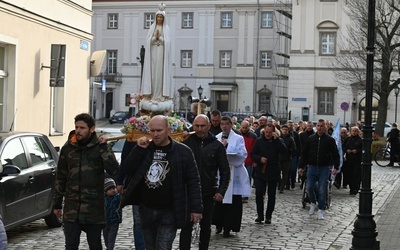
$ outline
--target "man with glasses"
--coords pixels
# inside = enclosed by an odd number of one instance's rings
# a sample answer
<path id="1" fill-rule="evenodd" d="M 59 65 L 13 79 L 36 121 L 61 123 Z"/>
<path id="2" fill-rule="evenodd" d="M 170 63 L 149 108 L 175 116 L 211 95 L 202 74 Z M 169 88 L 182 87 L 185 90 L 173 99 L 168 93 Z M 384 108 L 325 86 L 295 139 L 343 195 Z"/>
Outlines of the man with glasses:
<path id="1" fill-rule="evenodd" d="M 267 118 L 266 116 L 261 116 L 258 120 L 258 124 L 260 125 L 256 128 L 254 132 L 257 136 L 258 137 L 260 137 L 261 133 L 261 131 L 265 126 L 267 123 Z"/>

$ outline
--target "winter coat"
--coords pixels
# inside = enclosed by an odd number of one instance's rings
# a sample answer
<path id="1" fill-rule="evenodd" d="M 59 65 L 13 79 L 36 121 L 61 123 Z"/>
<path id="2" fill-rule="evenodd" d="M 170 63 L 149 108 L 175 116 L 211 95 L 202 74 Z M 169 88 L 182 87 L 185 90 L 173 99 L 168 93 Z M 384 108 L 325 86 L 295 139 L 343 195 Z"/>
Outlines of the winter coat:
<path id="1" fill-rule="evenodd" d="M 200 180 L 199 174 L 193 154 L 189 147 L 181 143 L 174 141 L 170 138 L 172 145 L 170 150 L 167 154 L 167 159 L 169 163 L 171 176 L 172 194 L 173 200 L 171 200 L 177 228 L 181 228 L 186 224 L 187 213 L 202 213 L 203 208 L 202 203 Z M 122 171 L 126 174 L 132 176 L 122 200 L 121 207 L 133 204 L 137 204 L 141 202 L 141 193 L 144 182 L 144 177 L 146 173 L 153 161 L 153 157 L 155 149 L 155 145 L 152 141 L 147 148 L 135 146 L 131 152 L 121 165 Z"/>
<path id="2" fill-rule="evenodd" d="M 255 144 L 251 153 L 252 158 L 258 165 L 253 169 L 254 173 L 254 178 L 262 179 L 268 181 L 276 181 L 280 180 L 280 154 L 287 152 L 287 149 L 282 138 L 270 139 L 269 140 L 263 135 L 256 140 Z M 265 168 L 261 162 L 262 157 L 267 157 L 267 163 Z M 263 173 L 263 168 L 265 169 L 265 173 Z"/>
<path id="3" fill-rule="evenodd" d="M 183 143 L 189 147 L 193 152 L 197 165 L 200 175 L 201 186 L 203 195 L 215 194 L 217 192 L 224 196 L 229 184 L 230 176 L 230 170 L 225 148 L 221 142 L 217 140 L 215 136 L 209 132 L 208 137 L 203 140 L 196 135 L 192 135 L 186 139 Z M 219 170 L 219 185 L 218 182 L 218 178 L 217 174 Z"/>
<path id="4" fill-rule="evenodd" d="M 119 210 L 120 200 L 121 197 L 119 193 L 114 194 L 116 195 L 111 196 L 105 195 L 105 204 L 104 202 L 106 213 L 106 220 L 107 224 L 120 223 L 122 222 L 122 211 L 120 208 Z"/>
<path id="5" fill-rule="evenodd" d="M 2 221 L 2 218 L 0 214 L 0 250 L 7 249 L 7 237 L 4 225 Z"/>
<path id="6" fill-rule="evenodd" d="M 113 175 L 117 174 L 119 165 L 111 148 L 107 143 L 100 144 L 95 131 L 91 136 L 87 144 L 81 145 L 76 140 L 75 131 L 71 131 L 68 141 L 64 145 L 61 150 L 57 170 L 54 199 L 54 209 L 61 209 L 64 197 L 63 222 L 73 222 L 78 219 L 81 224 L 105 224 L 104 193 L 104 171 L 106 170 L 108 174 Z"/>

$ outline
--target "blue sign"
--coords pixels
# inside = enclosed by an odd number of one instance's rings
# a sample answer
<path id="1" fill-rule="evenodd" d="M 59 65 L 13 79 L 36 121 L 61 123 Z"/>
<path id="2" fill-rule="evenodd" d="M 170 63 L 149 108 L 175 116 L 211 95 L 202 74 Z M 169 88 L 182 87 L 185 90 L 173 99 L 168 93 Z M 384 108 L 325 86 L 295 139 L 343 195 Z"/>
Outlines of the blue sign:
<path id="1" fill-rule="evenodd" d="M 80 49 L 86 50 L 87 51 L 89 46 L 87 41 L 85 41 L 81 40 L 80 43 Z"/>
<path id="2" fill-rule="evenodd" d="M 340 106 L 343 111 L 347 111 L 349 108 L 349 103 L 345 102 L 342 102 Z"/>
<path id="3" fill-rule="evenodd" d="M 296 101 L 305 102 L 307 101 L 307 98 L 292 98 L 292 101 Z"/>
<path id="4" fill-rule="evenodd" d="M 102 81 L 102 93 L 105 93 L 106 91 L 106 81 L 104 78 Z"/>

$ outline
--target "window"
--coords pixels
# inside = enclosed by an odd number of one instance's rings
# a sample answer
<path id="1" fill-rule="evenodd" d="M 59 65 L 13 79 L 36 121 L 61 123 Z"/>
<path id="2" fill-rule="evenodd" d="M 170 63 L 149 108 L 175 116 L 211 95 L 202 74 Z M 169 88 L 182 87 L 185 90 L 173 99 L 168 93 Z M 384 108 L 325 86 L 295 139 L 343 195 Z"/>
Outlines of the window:
<path id="1" fill-rule="evenodd" d="M 321 33 L 320 38 L 321 49 L 320 50 L 321 55 L 334 55 L 335 53 L 335 41 L 336 33 Z"/>
<path id="2" fill-rule="evenodd" d="M 272 26 L 272 19 L 273 15 L 272 12 L 262 12 L 261 17 L 261 27 L 264 28 L 271 28 Z"/>
<path id="3" fill-rule="evenodd" d="M 5 80 L 7 76 L 7 73 L 5 69 L 6 51 L 5 47 L 1 47 L 0 45 L 0 130 L 3 130 L 4 117 L 3 117 L 5 112 L 4 112 L 6 100 L 4 99 L 7 97 L 5 89 Z"/>
<path id="4" fill-rule="evenodd" d="M 155 18 L 155 14 L 153 13 L 145 13 L 144 18 L 145 18 L 144 23 L 144 27 L 145 29 L 149 29 L 152 23 L 154 22 Z"/>
<path id="5" fill-rule="evenodd" d="M 321 115 L 334 115 L 334 111 L 333 113 L 334 107 L 334 97 L 335 89 L 318 89 L 318 114 Z"/>
<path id="6" fill-rule="evenodd" d="M 191 68 L 192 66 L 192 51 L 187 50 L 183 50 L 182 52 L 181 50 L 181 68 Z"/>
<path id="7" fill-rule="evenodd" d="M 117 72 L 117 51 L 108 51 L 107 54 L 108 59 L 107 62 L 107 73 L 110 74 L 116 74 Z"/>
<path id="8" fill-rule="evenodd" d="M 271 68 L 271 64 L 272 52 L 262 51 L 261 50 L 260 63 L 260 68 Z"/>
<path id="9" fill-rule="evenodd" d="M 1 155 L 1 163 L 3 166 L 10 165 L 14 165 L 18 167 L 22 170 L 27 169 L 28 165 L 24 149 L 19 138 L 15 138 L 15 139 L 10 140 L 5 146 Z"/>
<path id="10" fill-rule="evenodd" d="M 220 67 L 223 68 L 230 68 L 231 66 L 231 58 L 232 52 L 230 51 L 221 51 L 220 54 Z"/>
<path id="11" fill-rule="evenodd" d="M 182 28 L 193 28 L 193 13 L 191 12 L 189 13 L 182 13 Z"/>
<path id="12" fill-rule="evenodd" d="M 259 97 L 259 110 L 263 110 L 269 112 L 270 108 L 270 95 L 264 94 L 260 94 Z"/>
<path id="13" fill-rule="evenodd" d="M 114 13 L 112 14 L 108 14 L 108 29 L 118 29 L 118 14 Z"/>
<path id="14" fill-rule="evenodd" d="M 27 151 L 28 151 L 31 158 L 32 163 L 32 167 L 33 166 L 44 163 L 52 159 L 52 155 L 49 149 L 44 141 L 39 137 L 23 137 L 20 139 L 22 139 L 27 147 Z"/>
<path id="15" fill-rule="evenodd" d="M 221 28 L 232 28 L 232 17 L 233 13 L 231 12 L 222 12 L 221 15 Z"/>

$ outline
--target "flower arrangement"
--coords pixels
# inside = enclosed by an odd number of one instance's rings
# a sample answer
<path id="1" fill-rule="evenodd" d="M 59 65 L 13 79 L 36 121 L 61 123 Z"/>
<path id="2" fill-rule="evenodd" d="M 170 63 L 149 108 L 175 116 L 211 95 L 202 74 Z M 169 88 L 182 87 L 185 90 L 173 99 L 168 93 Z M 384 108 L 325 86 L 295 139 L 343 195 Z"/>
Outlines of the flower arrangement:
<path id="1" fill-rule="evenodd" d="M 123 129 L 122 130 L 123 133 L 131 133 L 135 132 L 150 133 L 148 123 L 150 122 L 151 118 L 150 116 L 142 116 L 140 117 L 132 117 L 126 120 L 125 120 Z M 176 133 L 183 132 L 185 128 L 186 124 L 184 118 L 179 118 L 171 117 L 167 117 L 169 125 L 171 129 L 171 133 Z"/>

